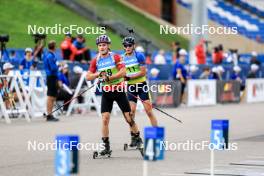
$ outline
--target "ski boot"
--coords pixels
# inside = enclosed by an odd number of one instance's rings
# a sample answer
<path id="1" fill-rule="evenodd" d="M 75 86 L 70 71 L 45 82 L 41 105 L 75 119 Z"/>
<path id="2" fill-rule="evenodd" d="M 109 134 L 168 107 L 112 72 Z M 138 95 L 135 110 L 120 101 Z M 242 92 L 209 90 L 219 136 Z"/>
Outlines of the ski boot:
<path id="1" fill-rule="evenodd" d="M 104 150 L 100 151 L 101 152 L 95 151 L 93 154 L 93 159 L 95 159 L 99 157 L 99 156 L 102 157 L 107 156 L 108 158 L 111 157 L 112 150 L 110 150 L 110 144 L 108 136 L 107 138 L 101 138 L 103 139 L 104 147 L 105 147 Z"/>
<path id="2" fill-rule="evenodd" d="M 140 138 L 140 134 L 139 132 L 137 133 L 136 134 L 131 132 L 131 143 L 129 145 L 125 143 L 124 146 L 124 151 L 131 150 L 139 150 L 142 156 L 144 156 L 144 148 L 142 139 Z"/>

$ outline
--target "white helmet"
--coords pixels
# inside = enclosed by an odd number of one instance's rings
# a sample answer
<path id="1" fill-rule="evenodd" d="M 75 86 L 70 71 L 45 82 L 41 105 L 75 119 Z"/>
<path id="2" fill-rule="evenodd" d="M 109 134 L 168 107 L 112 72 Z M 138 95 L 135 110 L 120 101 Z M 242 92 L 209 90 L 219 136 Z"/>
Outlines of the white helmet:
<path id="1" fill-rule="evenodd" d="M 252 51 L 251 55 L 254 57 L 257 57 L 258 55 L 259 54 L 255 51 Z"/>
<path id="2" fill-rule="evenodd" d="M 180 49 L 179 54 L 180 55 L 186 56 L 187 54 L 186 50 L 184 49 Z"/>
<path id="3" fill-rule="evenodd" d="M 199 68 L 195 65 L 191 65 L 190 68 L 190 72 L 196 72 L 198 69 Z"/>
<path id="4" fill-rule="evenodd" d="M 153 67 L 150 71 L 151 75 L 158 75 L 160 71 L 158 70 L 160 69 L 154 68 Z"/>
<path id="5" fill-rule="evenodd" d="M 217 71 L 219 72 L 223 72 L 221 73 L 225 72 L 225 70 L 220 64 L 218 67 L 217 65 Z"/>
<path id="6" fill-rule="evenodd" d="M 30 48 L 26 48 L 25 50 L 26 54 L 27 52 L 31 52 L 32 53 L 34 51 Z"/>
<path id="7" fill-rule="evenodd" d="M 256 64 L 252 64 L 251 67 L 252 72 L 253 71 L 257 71 L 259 68 L 260 67 Z"/>
<path id="8" fill-rule="evenodd" d="M 240 72 L 241 70 L 241 68 L 237 65 L 233 67 L 233 70 L 236 72 Z"/>
<path id="9" fill-rule="evenodd" d="M 14 68 L 14 66 L 10 63 L 8 62 L 3 65 L 3 70 L 10 69 Z"/>
<path id="10" fill-rule="evenodd" d="M 74 66 L 73 68 L 73 72 L 77 74 L 82 74 L 83 70 L 80 66 Z"/>

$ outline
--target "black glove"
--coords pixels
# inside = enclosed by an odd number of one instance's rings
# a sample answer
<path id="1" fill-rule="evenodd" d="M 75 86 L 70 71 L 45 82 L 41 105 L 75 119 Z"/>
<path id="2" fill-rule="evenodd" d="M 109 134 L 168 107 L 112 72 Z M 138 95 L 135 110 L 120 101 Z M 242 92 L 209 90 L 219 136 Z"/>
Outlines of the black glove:
<path id="1" fill-rule="evenodd" d="M 124 77 L 125 81 L 129 81 L 131 78 L 126 76 Z"/>

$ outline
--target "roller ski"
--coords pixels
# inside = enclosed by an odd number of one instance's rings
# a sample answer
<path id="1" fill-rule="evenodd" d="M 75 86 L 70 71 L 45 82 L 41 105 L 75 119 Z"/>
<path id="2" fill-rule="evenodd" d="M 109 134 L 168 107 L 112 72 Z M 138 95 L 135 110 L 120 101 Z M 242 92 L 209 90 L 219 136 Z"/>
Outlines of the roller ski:
<path id="1" fill-rule="evenodd" d="M 112 153 L 112 150 L 110 150 L 110 142 L 108 141 L 108 137 L 107 139 L 103 138 L 104 146 L 104 150 L 100 151 L 95 151 L 93 154 L 93 159 L 99 158 L 103 158 L 105 157 L 110 158 Z"/>
<path id="2" fill-rule="evenodd" d="M 143 158 L 144 154 L 144 148 L 142 140 L 139 135 L 140 134 L 135 134 L 131 133 L 131 143 L 129 144 L 125 143 L 124 146 L 124 151 L 133 150 L 139 150 Z"/>
<path id="3" fill-rule="evenodd" d="M 106 150 L 108 151 L 104 150 L 100 152 L 96 151 L 93 153 L 93 159 L 99 158 L 100 157 L 101 158 L 106 157 L 110 158 L 112 153 L 112 150 Z"/>

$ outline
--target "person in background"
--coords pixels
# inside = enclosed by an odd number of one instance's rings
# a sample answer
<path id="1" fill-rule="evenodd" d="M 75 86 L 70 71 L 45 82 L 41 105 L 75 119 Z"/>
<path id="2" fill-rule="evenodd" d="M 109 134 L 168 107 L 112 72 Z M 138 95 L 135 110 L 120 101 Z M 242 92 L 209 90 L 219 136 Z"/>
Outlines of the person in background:
<path id="1" fill-rule="evenodd" d="M 144 46 L 138 45 L 135 47 L 135 51 L 141 53 L 145 54 L 145 49 L 142 47 Z"/>
<path id="2" fill-rule="evenodd" d="M 257 71 L 259 70 L 259 66 L 257 64 L 253 64 L 250 66 L 250 70 L 247 76 L 247 78 L 257 78 Z"/>
<path id="3" fill-rule="evenodd" d="M 227 55 L 226 61 L 231 64 L 232 63 L 234 65 L 238 65 L 239 61 L 239 58 L 238 49 L 229 49 L 229 51 Z"/>
<path id="4" fill-rule="evenodd" d="M 187 78 L 190 79 L 198 79 L 198 75 L 196 74 L 199 69 L 196 65 L 190 65 L 188 74 Z"/>
<path id="5" fill-rule="evenodd" d="M 83 71 L 82 67 L 76 65 L 76 66 L 73 67 L 73 74 L 72 72 L 69 76 L 69 78 L 70 86 L 69 84 L 70 89 L 75 91 L 75 89 L 76 89 L 81 77 L 83 73 Z M 77 101 L 78 99 L 78 103 L 83 103 L 84 101 L 84 97 L 82 96 L 78 96 Z M 79 114 L 83 112 L 83 109 L 81 108 L 77 108 L 76 107 L 75 112 Z M 83 84 L 81 88 L 86 85 L 84 81 Z"/>
<path id="6" fill-rule="evenodd" d="M 203 68 L 203 71 L 199 77 L 199 79 L 209 79 L 210 78 L 211 70 L 210 72 L 210 67 L 206 66 L 207 67 Z"/>
<path id="7" fill-rule="evenodd" d="M 17 57 L 16 52 L 15 50 L 11 50 L 10 53 L 10 54 L 9 58 L 11 63 L 14 64 L 19 64 L 20 62 L 20 58 Z"/>
<path id="8" fill-rule="evenodd" d="M 70 58 L 71 61 L 77 61 L 85 64 L 86 63 L 91 60 L 90 52 L 89 48 L 85 46 L 85 38 L 82 36 L 84 35 L 78 34 L 76 40 L 72 43 L 71 48 L 71 53 L 72 51 Z"/>
<path id="9" fill-rule="evenodd" d="M 155 56 L 154 60 L 154 64 L 161 65 L 165 65 L 166 64 L 166 60 L 164 54 L 165 54 L 164 50 L 159 50 L 158 54 Z"/>
<path id="10" fill-rule="evenodd" d="M 158 71 L 160 70 L 156 68 L 152 68 L 150 71 L 149 81 L 154 81 L 158 80 L 158 76 L 160 71 Z"/>
<path id="11" fill-rule="evenodd" d="M 58 74 L 58 91 L 57 100 L 63 100 L 64 102 L 64 104 L 72 98 L 73 94 L 69 87 L 70 85 L 68 77 L 68 64 L 65 64 L 60 67 L 60 70 Z M 63 107 L 63 111 L 67 111 L 69 106 L 69 103 L 64 106 Z"/>
<path id="12" fill-rule="evenodd" d="M 65 35 L 65 37 L 60 46 L 63 60 L 70 60 L 70 57 L 72 53 L 71 48 L 72 44 L 72 40 L 71 33 L 70 35 L 69 33 Z"/>
<path id="13" fill-rule="evenodd" d="M 235 80 L 241 82 L 242 80 L 240 75 L 241 69 L 238 65 L 233 67 L 233 72 L 230 77 L 231 80 Z"/>
<path id="14" fill-rule="evenodd" d="M 148 65 L 152 64 L 151 55 L 149 52 L 146 56 L 146 64 Z"/>
<path id="15" fill-rule="evenodd" d="M 55 122 L 59 120 L 56 118 L 51 114 L 54 104 L 55 103 L 58 91 L 58 72 L 57 59 L 55 54 L 56 48 L 56 42 L 52 40 L 48 43 L 48 52 L 45 58 L 44 59 L 44 66 L 47 78 L 46 77 L 47 83 L 47 89 L 48 87 L 47 94 L 47 114 L 48 114 L 46 118 L 47 121 L 51 121 Z"/>
<path id="16" fill-rule="evenodd" d="M 4 102 L 7 109 L 13 108 L 15 105 L 15 99 L 17 99 L 16 93 L 15 90 L 12 92 L 10 92 L 11 79 L 9 78 L 1 78 L 0 81 L 0 96 L 2 96 Z M 10 73 L 13 69 L 14 67 L 11 63 L 7 62 L 3 65 L 3 75 L 10 75 Z"/>
<path id="17" fill-rule="evenodd" d="M 225 71 L 226 70 L 222 67 L 224 66 L 219 65 L 218 67 L 217 65 L 217 72 L 219 80 L 223 80 L 223 75 Z"/>
<path id="18" fill-rule="evenodd" d="M 206 56 L 204 46 L 204 42 L 206 42 L 202 39 L 201 39 L 197 46 L 195 48 L 195 53 L 197 60 L 197 64 L 206 64 Z"/>
<path id="19" fill-rule="evenodd" d="M 83 72 L 83 70 L 79 65 L 78 67 L 77 65 L 73 67 L 73 73 L 69 75 L 70 88 L 72 89 L 76 89 L 76 88 L 81 77 Z"/>
<path id="20" fill-rule="evenodd" d="M 250 65 L 255 64 L 259 66 L 261 66 L 260 60 L 259 62 L 257 58 L 258 57 L 258 53 L 254 51 L 251 53 L 251 56 Z"/>
<path id="21" fill-rule="evenodd" d="M 187 53 L 185 49 L 181 49 L 179 52 L 179 58 L 176 62 L 173 68 L 173 74 L 172 72 L 174 80 L 179 80 L 181 83 L 181 101 L 182 103 L 184 93 L 185 85 L 186 85 L 187 73 L 187 69 L 185 67 L 185 62 Z"/>
<path id="22" fill-rule="evenodd" d="M 33 62 L 34 64 L 33 59 L 32 52 L 33 52 L 31 48 L 26 48 L 25 51 L 25 56 L 20 63 L 19 68 L 21 70 L 30 70 L 34 69 Z"/>
<path id="23" fill-rule="evenodd" d="M 179 58 L 179 51 L 181 50 L 180 43 L 181 42 L 173 41 L 175 42 L 172 42 L 171 48 L 172 46 L 172 51 L 173 57 L 172 55 L 173 64 L 175 64 L 177 59 Z"/>
<path id="24" fill-rule="evenodd" d="M 240 73 L 241 71 L 241 69 L 238 65 L 233 67 L 233 72 L 230 77 L 230 80 L 234 80 L 239 82 L 240 84 L 240 89 L 242 92 L 245 88 L 245 83 L 241 77 Z"/>
<path id="25" fill-rule="evenodd" d="M 213 67 L 211 70 L 211 72 L 209 78 L 209 79 L 220 80 L 217 67 Z"/>
<path id="26" fill-rule="evenodd" d="M 214 51 L 212 55 L 213 63 L 216 64 L 222 64 L 222 63 L 224 56 L 223 55 L 223 51 L 221 51 L 221 47 L 219 46 L 218 46 L 214 48 Z"/>

